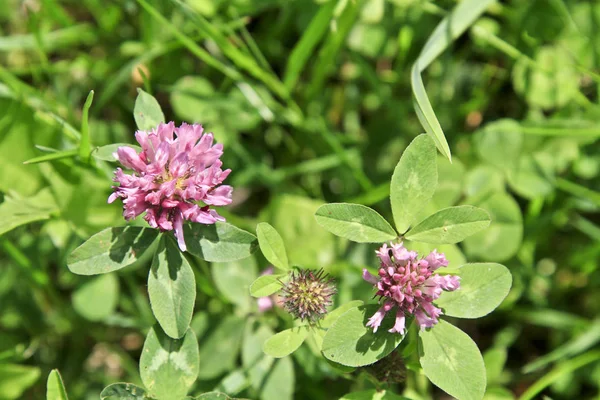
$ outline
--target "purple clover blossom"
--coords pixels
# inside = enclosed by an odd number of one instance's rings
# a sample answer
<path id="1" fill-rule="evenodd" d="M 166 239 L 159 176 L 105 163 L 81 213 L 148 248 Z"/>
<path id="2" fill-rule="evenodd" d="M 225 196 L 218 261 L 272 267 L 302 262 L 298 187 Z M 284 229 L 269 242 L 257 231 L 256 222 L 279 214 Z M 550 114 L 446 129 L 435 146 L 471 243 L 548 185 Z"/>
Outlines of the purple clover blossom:
<path id="1" fill-rule="evenodd" d="M 204 134 L 202 125 L 190 125 L 185 123 L 176 128 L 173 122 L 159 124 L 152 132 L 137 131 L 135 135 L 143 150 L 138 154 L 132 147 L 119 147 L 114 155 L 123 166 L 134 170 L 133 174 L 125 174 L 120 168 L 116 168 L 114 181 L 118 183 L 108 200 L 110 204 L 119 197 L 123 199 L 123 215 L 126 220 L 131 220 L 146 211 L 144 218 L 151 227 L 166 231 L 174 230 L 180 249 L 186 251 L 183 229 L 183 221 L 187 220 L 205 224 L 212 224 L 225 219 L 208 206 L 223 206 L 232 203 L 232 186 L 221 185 L 231 170 L 221 170 L 222 163 L 219 159 L 223 152 L 222 144 L 213 144 L 213 134 Z"/>
<path id="2" fill-rule="evenodd" d="M 418 254 L 414 251 L 408 251 L 401 242 L 396 244 L 390 243 L 390 248 L 385 243 L 376 253 L 382 263 L 377 276 L 373 276 L 364 268 L 363 273 L 363 279 L 375 286 L 377 290 L 376 296 L 379 296 L 383 303 L 380 309 L 369 319 L 367 326 L 373 328 L 374 333 L 378 329 L 386 313 L 396 307 L 396 317 L 394 326 L 388 332 L 404 334 L 407 315 L 413 315 L 421 329 L 433 326 L 438 323 L 438 317 L 442 314 L 442 310 L 434 306 L 432 302 L 440 297 L 442 291 L 454 291 L 460 287 L 460 277 L 451 275 L 439 275 L 434 273 L 438 268 L 448 266 L 448 261 L 443 253 L 439 253 L 435 250 L 423 258 L 417 260 Z"/>

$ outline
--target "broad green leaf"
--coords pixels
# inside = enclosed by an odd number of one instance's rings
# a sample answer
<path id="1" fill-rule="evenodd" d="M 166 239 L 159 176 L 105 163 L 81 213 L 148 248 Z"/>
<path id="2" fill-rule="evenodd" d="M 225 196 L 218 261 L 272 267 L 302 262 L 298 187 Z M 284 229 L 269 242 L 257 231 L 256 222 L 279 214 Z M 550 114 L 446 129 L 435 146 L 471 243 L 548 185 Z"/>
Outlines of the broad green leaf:
<path id="1" fill-rule="evenodd" d="M 288 195 L 284 195 L 274 199 L 260 217 L 260 219 L 269 221 L 281 236 L 285 244 L 290 265 L 300 265 L 307 267 L 319 268 L 328 266 L 336 259 L 335 237 L 320 227 L 315 219 L 314 214 L 321 204 L 308 198 Z"/>
<path id="2" fill-rule="evenodd" d="M 426 135 L 420 135 L 411 142 L 404 152 L 393 173 L 390 188 L 390 200 L 395 224 L 398 232 L 403 233 L 414 223 L 419 212 L 431 199 L 436 189 L 438 177 L 437 173 L 436 154 L 435 146 L 431 138 Z"/>
<path id="3" fill-rule="evenodd" d="M 150 399 L 143 388 L 137 386 L 130 383 L 116 383 L 108 386 L 101 392 L 100 396 L 101 400 L 145 400 Z"/>
<path id="4" fill-rule="evenodd" d="M 508 269 L 501 264 L 489 263 L 475 263 L 463 265 L 457 272 L 461 279 L 459 289 L 451 292 L 444 292 L 436 302 L 438 306 L 443 308 L 445 315 L 460 318 L 479 318 L 488 314 L 498 307 L 508 294 L 512 284 L 512 276 Z"/>
<path id="5" fill-rule="evenodd" d="M 340 306 L 337 308 L 327 313 L 324 318 L 320 322 L 319 327 L 326 329 L 330 327 L 337 319 L 350 309 L 364 305 L 362 300 L 354 300 Z"/>
<path id="6" fill-rule="evenodd" d="M 142 257 L 143 253 L 150 247 L 158 235 L 158 230 L 132 226 L 127 227 L 120 227 L 108 228 L 94 235 L 71 253 L 67 259 L 67 266 L 71 272 L 81 275 L 92 275 L 106 273 L 118 270 L 132 264 Z"/>
<path id="7" fill-rule="evenodd" d="M 46 400 L 68 400 L 68 396 L 61 376 L 58 370 L 56 368 L 50 372 L 47 382 L 46 396 Z"/>
<path id="8" fill-rule="evenodd" d="M 140 360 L 140 372 L 141 378 L 150 396 L 160 399 L 179 399 L 184 397 L 197 379 L 199 367 L 199 358 L 198 343 L 194 333 L 190 328 L 181 339 L 173 339 L 164 334 L 158 326 L 154 326 L 149 332 L 144 344 Z"/>
<path id="9" fill-rule="evenodd" d="M 283 240 L 277 231 L 270 224 L 262 222 L 258 224 L 256 229 L 259 246 L 263 254 L 268 261 L 276 267 L 285 270 L 289 270 L 288 260 Z"/>
<path id="10" fill-rule="evenodd" d="M 58 212 L 58 208 L 54 200 L 54 197 L 49 189 L 43 189 L 34 196 L 27 198 L 21 198 L 15 193 L 12 195 L 6 195 L 5 199 L 0 205 L 0 221 L 2 221 L 0 228 L 0 235 L 1 235 L 19 226 L 25 225 L 37 221 L 46 220 L 51 218 L 52 214 Z"/>
<path id="11" fill-rule="evenodd" d="M 244 259 L 225 263 L 213 263 L 211 267 L 214 283 L 217 288 L 225 297 L 228 300 L 239 307 L 238 311 L 245 312 L 250 312 L 252 309 L 252 305 L 256 301 L 249 296 L 250 287 L 258 273 L 256 262 L 254 257 L 249 257 Z"/>
<path id="12" fill-rule="evenodd" d="M 458 206 L 443 209 L 435 213 L 424 220 L 408 231 L 405 236 L 409 240 L 440 244 L 451 244 L 459 242 L 471 235 L 489 226 L 490 222 L 490 217 L 486 210 L 471 206 Z"/>
<path id="13" fill-rule="evenodd" d="M 207 380 L 215 378 L 230 370 L 234 369 L 240 349 L 243 333 L 244 320 L 237 316 L 233 315 L 218 319 L 220 321 L 209 337 L 202 340 L 200 350 L 200 358 L 202 361 L 199 372 L 199 378 L 203 380 Z"/>
<path id="14" fill-rule="evenodd" d="M 216 224 L 208 225 L 196 223 L 184 225 L 185 238 L 185 242 L 187 246 L 187 251 L 194 255 L 211 262 L 225 262 L 239 260 L 250 256 L 255 250 L 257 246 L 257 238 L 253 235 L 230 224 L 223 222 L 217 222 Z"/>
<path id="15" fill-rule="evenodd" d="M 276 360 L 274 365 L 264 384 L 261 392 L 259 398 L 265 400 L 292 400 L 294 397 L 295 380 L 294 367 L 291 357 L 286 357 Z"/>
<path id="16" fill-rule="evenodd" d="M 441 127 L 427 95 L 421 74 L 431 63 L 437 57 L 479 17 L 494 0 L 466 0 L 459 3 L 438 25 L 427 41 L 413 67 L 411 73 L 411 83 L 413 91 L 415 110 L 420 121 L 426 131 L 434 140 L 437 147 L 444 156 L 451 160 L 450 150 Z"/>
<path id="17" fill-rule="evenodd" d="M 113 162 L 117 160 L 116 159 L 113 154 L 116 152 L 119 147 L 129 147 L 134 149 L 139 154 L 142 150 L 140 146 L 124 143 L 115 143 L 108 145 L 98 147 L 92 152 L 92 156 L 97 159 L 100 160 Z"/>
<path id="18" fill-rule="evenodd" d="M 319 325 L 311 330 L 312 334 L 312 338 L 319 352 L 322 350 L 323 339 L 326 333 L 328 328 L 332 326 L 335 321 L 347 311 L 353 308 L 361 306 L 364 304 L 362 300 L 354 300 L 340 306 L 337 308 L 327 313 L 324 318 L 320 321 Z M 333 366 L 339 369 L 348 369 L 348 367 L 334 362 L 331 362 Z"/>
<path id="19" fill-rule="evenodd" d="M 196 294 L 196 287 L 194 274 L 190 265 L 174 242 L 170 237 L 164 236 L 161 242 L 153 260 L 148 279 L 148 292 L 152 310 L 161 327 L 167 335 L 173 338 L 181 338 L 187 331 L 192 317 Z"/>
<path id="20" fill-rule="evenodd" d="M 75 291 L 72 296 L 72 301 L 74 309 L 83 317 L 91 321 L 100 321 L 111 315 L 115 310 L 118 302 L 119 292 L 119 285 L 118 278 L 113 274 L 106 274 L 91 278 Z"/>
<path id="21" fill-rule="evenodd" d="M 340 316 L 327 331 L 323 340 L 322 351 L 326 358 L 339 364 L 356 367 L 371 364 L 386 356 L 394 350 L 405 337 L 400 334 L 387 332 L 394 325 L 395 313 L 391 312 L 387 314 L 377 332 L 373 332 L 372 328 L 366 327 L 368 320 L 378 309 L 379 305 L 367 305 L 352 308 Z"/>
<path id="22" fill-rule="evenodd" d="M 465 239 L 464 246 L 466 253 L 471 257 L 476 257 L 483 260 L 490 261 L 502 261 L 507 260 L 515 255 L 520 247 L 522 242 L 523 232 L 523 224 L 521 210 L 518 203 L 508 194 L 502 191 L 496 193 L 476 205 L 488 211 L 491 218 L 491 222 L 489 228 Z"/>
<path id="23" fill-rule="evenodd" d="M 292 353 L 301 346 L 307 336 L 309 331 L 307 327 L 303 326 L 291 328 L 275 334 L 263 343 L 263 351 L 268 355 L 277 358 L 282 358 Z"/>
<path id="24" fill-rule="evenodd" d="M 475 135 L 476 144 L 481 159 L 488 163 L 505 170 L 515 168 L 522 150 L 523 136 L 519 125 L 515 120 L 505 119 L 488 124 Z"/>
<path id="25" fill-rule="evenodd" d="M 225 394 L 220 392 L 208 392 L 196 397 L 195 396 L 195 400 L 230 400 L 231 398 Z"/>
<path id="26" fill-rule="evenodd" d="M 250 289 L 250 294 L 254 297 L 258 298 L 272 295 L 281 289 L 282 285 L 281 281 L 280 281 L 283 275 L 263 275 L 258 278 L 251 284 Z"/>
<path id="27" fill-rule="evenodd" d="M 224 377 L 214 388 L 216 390 L 227 393 L 239 393 L 249 387 L 249 383 L 246 375 L 242 369 L 235 369 Z"/>
<path id="28" fill-rule="evenodd" d="M 156 128 L 160 123 L 165 122 L 165 117 L 159 104 L 153 96 L 138 88 L 138 95 L 135 102 L 134 111 L 134 119 L 139 130 L 148 131 Z"/>
<path id="29" fill-rule="evenodd" d="M 334 203 L 322 205 L 316 212 L 315 216 L 317 223 L 327 230 L 336 235 L 360 243 L 379 243 L 395 239 L 397 234 L 387 221 L 373 209 L 362 205 L 346 203 Z"/>
<path id="30" fill-rule="evenodd" d="M 476 345 L 470 337 L 459 329 L 441 319 L 434 327 L 419 332 L 420 362 L 424 372 L 431 382 L 452 396 L 460 400 L 478 400 L 483 398 L 486 386 L 486 373 L 483 359 Z"/>
<path id="31" fill-rule="evenodd" d="M 541 153 L 539 154 L 524 154 L 520 159 L 518 165 L 515 169 L 508 171 L 507 180 L 511 188 L 520 195 L 526 198 L 531 199 L 544 197 L 551 193 L 553 189 L 552 176 L 552 160 L 548 154 Z"/>
<path id="32" fill-rule="evenodd" d="M 341 397 L 339 400 L 409 400 L 408 398 L 396 394 L 387 390 L 380 390 L 372 389 L 363 391 L 349 393 Z"/>
<path id="33" fill-rule="evenodd" d="M 264 354 L 262 347 L 266 340 L 275 334 L 272 329 L 264 325 L 260 325 L 255 329 L 255 325 L 251 322 L 246 324 L 243 340 L 241 359 L 242 359 L 242 366 L 247 372 L 249 383 L 256 390 L 260 390 L 265 378 L 267 377 L 275 360 L 271 357 Z"/>
<path id="34" fill-rule="evenodd" d="M 39 378 L 41 373 L 39 368 L 37 367 L 15 364 L 0 364 L 0 393 L 3 400 L 21 399 L 24 392 L 36 383 Z"/>
<path id="35" fill-rule="evenodd" d="M 434 250 L 440 253 L 444 253 L 445 257 L 449 261 L 449 265 L 443 270 L 446 271 L 451 269 L 453 270 L 458 268 L 467 262 L 465 257 L 458 245 L 454 244 L 435 244 L 420 242 L 414 242 L 408 241 L 403 244 L 408 250 L 415 251 L 420 255 L 424 257 Z"/>

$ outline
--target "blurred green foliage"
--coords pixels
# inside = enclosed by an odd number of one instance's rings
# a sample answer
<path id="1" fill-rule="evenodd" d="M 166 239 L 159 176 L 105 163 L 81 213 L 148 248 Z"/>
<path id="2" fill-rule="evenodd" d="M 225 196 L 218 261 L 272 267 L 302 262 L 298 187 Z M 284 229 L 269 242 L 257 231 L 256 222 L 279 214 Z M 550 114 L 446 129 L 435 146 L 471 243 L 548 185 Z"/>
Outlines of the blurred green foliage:
<path id="1" fill-rule="evenodd" d="M 168 120 L 203 123 L 225 147 L 224 166 L 233 170 L 229 181 L 234 187 L 234 204 L 223 212 L 231 223 L 253 232 L 257 222 L 268 222 L 281 234 L 290 264 L 324 268 L 338 280 L 337 304 L 373 296 L 359 275 L 363 266 L 375 266 L 372 245 L 348 243 L 329 234 L 316 223 L 313 214 L 323 202 L 349 201 L 372 206 L 390 221 L 389 180 L 404 147 L 423 130 L 414 112 L 410 69 L 434 28 L 455 4 L 453 0 L 231 0 L 4 0 L 0 13 L 0 375 L 0 399 L 44 399 L 48 373 L 58 367 L 71 399 L 97 399 L 104 386 L 123 381 L 143 384 L 138 369 L 144 337 L 154 323 L 145 287 L 151 260 L 143 257 L 123 272 L 97 277 L 79 277 L 66 270 L 66 256 L 81 242 L 106 227 L 124 225 L 118 205 L 107 205 L 113 167 L 108 153 L 89 164 L 73 156 L 25 166 L 22 162 L 58 151 L 77 152 L 84 103 L 91 89 L 96 93 L 88 116 L 91 146 L 132 142 L 136 124 L 132 116 L 138 87 L 156 96 Z M 513 274 L 513 288 L 499 310 L 476 323 L 459 324 L 483 350 L 488 376 L 487 399 L 536 398 L 544 393 L 553 398 L 600 398 L 599 326 L 600 290 L 600 5 L 592 0 L 511 1 L 495 2 L 473 27 L 423 72 L 426 90 L 453 153 L 453 162 L 439 160 L 439 187 L 429 208 L 474 204 L 491 212 L 491 227 L 460 244 L 438 246 L 456 267 L 468 261 L 503 261 Z M 269 264 L 260 254 L 237 262 L 210 264 L 197 258 L 191 259 L 198 291 L 192 325 L 200 345 L 200 372 L 191 394 L 219 390 L 238 397 L 269 399 L 310 398 L 352 398 L 372 398 L 373 381 L 362 369 L 345 376 L 313 352 L 316 346 L 303 346 L 291 357 L 276 360 L 260 352 L 263 341 L 292 322 L 279 308 L 260 314 L 248 287 Z M 413 399 L 439 398 L 440 392 L 411 370 L 410 349 L 406 349 L 407 382 L 389 388 Z M 388 391 L 381 398 L 396 398 Z"/>

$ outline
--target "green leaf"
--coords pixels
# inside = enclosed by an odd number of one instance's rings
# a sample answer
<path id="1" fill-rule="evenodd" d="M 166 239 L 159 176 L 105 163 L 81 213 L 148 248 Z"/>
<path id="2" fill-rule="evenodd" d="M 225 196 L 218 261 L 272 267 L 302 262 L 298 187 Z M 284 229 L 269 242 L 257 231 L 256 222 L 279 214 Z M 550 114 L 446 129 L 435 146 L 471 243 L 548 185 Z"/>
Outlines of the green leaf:
<path id="1" fill-rule="evenodd" d="M 209 392 L 201 395 L 195 398 L 197 400 L 230 400 L 231 398 L 225 394 L 220 392 Z"/>
<path id="2" fill-rule="evenodd" d="M 481 159 L 486 162 L 505 170 L 515 168 L 522 150 L 523 134 L 520 129 L 520 125 L 516 121 L 508 119 L 503 119 L 486 125 L 484 129 L 478 132 L 475 136 L 478 151 Z"/>
<path id="3" fill-rule="evenodd" d="M 53 214 L 59 210 L 49 189 L 43 189 L 34 196 L 27 198 L 22 198 L 14 193 L 14 196 L 6 195 L 4 202 L 0 204 L 0 221 L 2 221 L 0 228 L 0 235 L 1 235 L 19 226 L 25 225 L 37 221 L 50 219 Z"/>
<path id="4" fill-rule="evenodd" d="M 146 391 L 144 389 L 130 383 L 116 383 L 108 386 L 101 392 L 100 396 L 101 400 L 142 400 L 151 399 L 146 395 Z"/>
<path id="5" fill-rule="evenodd" d="M 92 275 L 106 273 L 118 270 L 132 264 L 142 257 L 143 253 L 150 247 L 158 235 L 158 230 L 132 226 L 127 227 L 118 227 L 108 228 L 94 235 L 71 253 L 67 259 L 67 265 L 70 271 L 76 274 L 83 275 Z"/>
<path id="6" fill-rule="evenodd" d="M 408 231 L 405 236 L 409 240 L 440 244 L 451 244 L 459 242 L 471 235 L 489 226 L 490 222 L 490 217 L 486 210 L 471 206 L 458 206 L 443 209 L 435 213 L 424 220 Z"/>
<path id="7" fill-rule="evenodd" d="M 265 379 L 270 372 L 272 366 L 275 361 L 275 359 L 264 354 L 262 347 L 266 340 L 275 334 L 271 328 L 263 324 L 255 328 L 254 323 L 247 323 L 245 329 L 241 355 L 242 363 L 242 367 L 247 373 L 249 383 L 252 388 L 259 391 Z"/>
<path id="8" fill-rule="evenodd" d="M 223 222 L 217 222 L 216 224 L 208 225 L 196 223 L 184 225 L 185 239 L 187 247 L 187 251 L 194 255 L 211 262 L 225 262 L 239 260 L 250 256 L 255 250 L 257 246 L 257 238 L 253 235 L 230 224 Z"/>
<path id="9" fill-rule="evenodd" d="M 282 285 L 280 280 L 284 275 L 263 275 L 258 278 L 251 284 L 250 289 L 250 294 L 254 297 L 258 298 L 272 295 L 281 289 Z"/>
<path id="10" fill-rule="evenodd" d="M 214 283 L 217 288 L 223 295 L 228 300 L 239 307 L 238 311 L 249 312 L 252 310 L 252 304 L 257 302 L 249 296 L 249 289 L 251 285 L 258 273 L 256 262 L 253 256 L 241 260 L 225 263 L 213 263 L 211 267 Z"/>
<path id="11" fill-rule="evenodd" d="M 140 360 L 140 372 L 141 378 L 150 395 L 159 399 L 176 399 L 183 398 L 197 379 L 199 367 L 199 353 L 197 340 L 193 331 L 189 328 L 182 339 L 173 339 L 164 334 L 158 326 L 154 326 L 149 332 L 144 344 Z"/>
<path id="12" fill-rule="evenodd" d="M 202 361 L 199 372 L 199 378 L 203 380 L 213 379 L 221 375 L 225 372 L 234 369 L 239 353 L 242 340 L 244 320 L 237 316 L 233 315 L 222 318 L 217 326 L 212 332 L 210 336 L 202 341 L 200 351 L 200 357 Z"/>
<path id="13" fill-rule="evenodd" d="M 268 355 L 277 358 L 282 358 L 292 353 L 300 347 L 306 338 L 309 331 L 307 327 L 302 326 L 287 329 L 272 336 L 267 340 L 265 342 L 263 346 L 263 351 Z"/>
<path id="14" fill-rule="evenodd" d="M 431 199 L 436 189 L 438 180 L 435 145 L 428 135 L 418 135 L 405 150 L 393 173 L 390 188 L 390 202 L 397 231 L 403 233 L 414 223 L 419 212 Z"/>
<path id="15" fill-rule="evenodd" d="M 0 392 L 3 400 L 21 399 L 24 392 L 32 386 L 33 386 L 40 376 L 40 369 L 37 367 L 14 364 L 0 364 Z"/>
<path id="16" fill-rule="evenodd" d="M 118 302 L 119 292 L 119 285 L 117 277 L 113 274 L 104 274 L 90 279 L 75 291 L 72 296 L 72 301 L 74 309 L 83 317 L 91 321 L 100 321 L 110 316 L 115 310 Z"/>
<path id="17" fill-rule="evenodd" d="M 321 328 L 327 329 L 341 316 L 350 309 L 364 305 L 362 300 L 354 300 L 340 306 L 334 310 L 327 313 L 318 326 Z"/>
<path id="18" fill-rule="evenodd" d="M 406 397 L 400 396 L 394 393 L 387 390 L 380 390 L 373 389 L 362 391 L 349 393 L 341 397 L 339 400 L 411 400 Z"/>
<path id="19" fill-rule="evenodd" d="M 135 102 L 134 111 L 134 119 L 139 130 L 149 131 L 157 127 L 160 123 L 165 122 L 165 117 L 158 102 L 154 97 L 138 87 L 138 95 Z"/>
<path id="20" fill-rule="evenodd" d="M 68 400 L 68 396 L 61 376 L 58 370 L 54 368 L 50 373 L 48 377 L 47 383 L 46 400 Z"/>
<path id="21" fill-rule="evenodd" d="M 285 270 L 289 270 L 289 265 L 284 243 L 283 240 L 277 231 L 270 224 L 262 222 L 258 224 L 256 228 L 259 246 L 263 254 L 268 261 L 276 267 Z"/>
<path id="22" fill-rule="evenodd" d="M 140 146 L 124 143 L 115 143 L 108 145 L 98 147 L 92 152 L 92 156 L 98 160 L 114 162 L 116 159 L 113 155 L 119 147 L 130 147 L 134 149 L 139 154 L 142 150 Z"/>
<path id="23" fill-rule="evenodd" d="M 290 265 L 301 265 L 305 267 L 321 268 L 330 265 L 335 259 L 336 254 L 335 237 L 320 227 L 314 217 L 316 211 L 322 203 L 303 197 L 287 195 L 283 195 L 274 199 L 261 217 L 262 220 L 267 220 L 277 229 L 285 244 Z"/>
<path id="24" fill-rule="evenodd" d="M 512 284 L 512 275 L 506 267 L 500 264 L 492 263 L 475 263 L 463 265 L 457 272 L 460 277 L 460 288 L 452 292 L 444 292 L 436 302 L 438 306 L 443 308 L 445 315 L 460 318 L 479 318 L 488 314 L 498 307 L 508 294 Z"/>
<path id="25" fill-rule="evenodd" d="M 294 366 L 291 358 L 289 357 L 277 359 L 274 365 L 264 384 L 261 392 L 259 398 L 265 400 L 292 400 L 294 392 L 295 384 Z"/>
<path id="26" fill-rule="evenodd" d="M 437 147 L 444 156 L 451 160 L 450 150 L 444 134 L 427 95 L 421 74 L 450 44 L 453 40 L 460 36 L 485 10 L 495 0 L 466 0 L 459 3 L 438 25 L 427 41 L 411 70 L 411 83 L 414 96 L 415 111 L 426 132 L 433 138 Z"/>
<path id="27" fill-rule="evenodd" d="M 507 260 L 514 256 L 521 246 L 523 235 L 523 220 L 520 207 L 513 197 L 502 191 L 492 195 L 481 202 L 477 203 L 478 206 L 488 211 L 491 218 L 491 222 L 489 228 L 465 239 L 464 244 L 466 253 L 471 257 L 476 257 L 483 260 L 496 261 L 502 261 Z"/>
<path id="28" fill-rule="evenodd" d="M 507 180 L 511 189 L 524 197 L 529 199 L 540 198 L 548 195 L 553 191 L 552 174 L 552 161 L 549 154 L 541 153 L 539 154 L 526 154 L 522 155 L 516 168 L 508 171 Z"/>
<path id="29" fill-rule="evenodd" d="M 336 235 L 360 243 L 379 243 L 395 239 L 397 234 L 387 221 L 373 209 L 362 205 L 346 203 L 334 203 L 322 205 L 316 212 L 315 216 L 317 223 L 327 230 Z"/>
<path id="30" fill-rule="evenodd" d="M 486 388 L 486 373 L 483 359 L 476 345 L 470 337 L 459 329 L 441 319 L 434 327 L 419 332 L 420 356 L 420 362 L 424 372 L 431 382 L 452 396 L 460 400 L 475 400 L 482 399 Z"/>
<path id="31" fill-rule="evenodd" d="M 192 317 L 196 294 L 196 287 L 194 274 L 190 265 L 174 242 L 170 237 L 163 235 L 159 248 L 154 257 L 148 279 L 148 292 L 153 313 L 166 334 L 173 338 L 181 338 L 186 332 Z"/>
<path id="32" fill-rule="evenodd" d="M 379 305 L 368 305 L 352 308 L 340 316 L 327 331 L 323 340 L 322 351 L 326 358 L 339 364 L 356 367 L 371 364 L 385 357 L 397 347 L 404 338 L 401 334 L 388 332 L 394 324 L 395 312 L 388 312 L 376 334 L 372 329 L 366 326 L 369 318 L 379 309 Z"/>

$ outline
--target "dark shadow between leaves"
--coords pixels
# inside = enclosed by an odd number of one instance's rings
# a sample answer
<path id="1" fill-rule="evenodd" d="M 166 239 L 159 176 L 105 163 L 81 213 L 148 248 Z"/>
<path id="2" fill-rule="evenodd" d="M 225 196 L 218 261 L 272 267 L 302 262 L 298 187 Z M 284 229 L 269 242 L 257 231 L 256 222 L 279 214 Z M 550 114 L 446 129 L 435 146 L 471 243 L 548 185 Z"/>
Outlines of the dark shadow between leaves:
<path id="1" fill-rule="evenodd" d="M 370 328 L 366 334 L 365 334 L 358 339 L 355 349 L 358 353 L 365 354 L 368 352 L 379 352 L 376 357 L 380 359 L 386 356 L 394 350 L 399 344 L 400 335 L 397 333 L 390 333 L 387 331 L 393 327 L 395 320 L 395 312 L 388 312 L 376 334 Z M 377 305 L 368 305 L 366 306 L 360 306 L 359 310 L 366 310 L 363 319 L 363 324 L 366 326 L 370 317 L 378 310 L 379 306 Z"/>
<path id="2" fill-rule="evenodd" d="M 163 332 L 159 325 L 155 325 L 152 329 L 153 329 L 158 340 L 160 347 L 168 353 L 174 353 L 179 352 L 184 342 L 183 337 L 179 340 L 171 338 Z"/>
<path id="3" fill-rule="evenodd" d="M 155 257 L 166 260 L 169 276 L 172 281 L 176 281 L 177 279 L 183 263 L 183 256 L 175 243 L 173 238 L 168 235 L 165 235 L 160 244 Z M 161 266 L 161 262 L 153 262 L 151 269 L 154 278 L 158 279 L 158 270 Z"/>
<path id="4" fill-rule="evenodd" d="M 157 230 L 149 228 L 144 228 L 132 226 L 126 227 L 117 227 L 111 228 L 111 243 L 109 252 L 109 256 L 111 260 L 117 263 L 123 263 L 124 259 L 131 258 L 131 262 L 140 258 L 145 251 L 152 245 L 158 234 Z"/>

